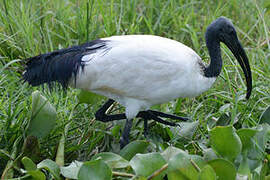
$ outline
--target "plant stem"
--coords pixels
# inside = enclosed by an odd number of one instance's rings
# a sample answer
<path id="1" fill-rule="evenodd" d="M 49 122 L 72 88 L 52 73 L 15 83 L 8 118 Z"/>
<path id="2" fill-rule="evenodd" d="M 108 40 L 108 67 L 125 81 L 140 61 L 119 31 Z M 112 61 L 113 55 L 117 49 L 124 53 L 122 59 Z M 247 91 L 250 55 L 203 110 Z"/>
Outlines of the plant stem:
<path id="1" fill-rule="evenodd" d="M 147 180 L 151 180 L 155 177 L 162 173 L 162 172 L 168 168 L 168 163 L 167 163 L 164 165 L 159 169 L 150 175 L 147 179 Z"/>
<path id="2" fill-rule="evenodd" d="M 191 164 L 192 164 L 197 171 L 197 172 L 201 172 L 201 170 L 199 166 L 191 159 L 190 160 Z"/>
<path id="3" fill-rule="evenodd" d="M 115 176 L 128 177 L 133 178 L 135 175 L 127 173 L 119 172 L 112 171 L 114 172 L 112 172 L 113 176 Z"/>

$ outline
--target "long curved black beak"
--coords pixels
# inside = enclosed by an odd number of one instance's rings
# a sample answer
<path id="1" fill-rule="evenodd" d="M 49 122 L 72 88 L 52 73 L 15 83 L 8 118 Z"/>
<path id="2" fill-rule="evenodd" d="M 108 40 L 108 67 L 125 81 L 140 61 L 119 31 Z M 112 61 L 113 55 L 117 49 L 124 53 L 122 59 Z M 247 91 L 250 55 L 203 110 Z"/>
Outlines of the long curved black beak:
<path id="1" fill-rule="evenodd" d="M 252 88 L 252 76 L 250 68 L 249 61 L 245 52 L 242 46 L 237 37 L 238 36 L 234 36 L 229 38 L 224 42 L 230 50 L 231 50 L 235 57 L 238 61 L 241 67 L 242 68 L 246 79 L 247 89 L 246 99 L 250 99 L 249 98 L 251 94 Z"/>

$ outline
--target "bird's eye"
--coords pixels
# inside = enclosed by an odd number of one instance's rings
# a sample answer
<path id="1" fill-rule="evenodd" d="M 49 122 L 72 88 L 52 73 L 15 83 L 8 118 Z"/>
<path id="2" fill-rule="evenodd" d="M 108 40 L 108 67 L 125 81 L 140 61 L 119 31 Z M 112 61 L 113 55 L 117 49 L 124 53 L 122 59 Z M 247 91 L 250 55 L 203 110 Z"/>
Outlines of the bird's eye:
<path id="1" fill-rule="evenodd" d="M 227 30 L 228 34 L 232 35 L 234 33 L 234 29 L 230 26 L 228 25 L 226 29 L 228 30 L 228 32 Z"/>
<path id="2" fill-rule="evenodd" d="M 233 28 L 230 28 L 229 30 L 229 34 L 232 35 L 234 34 L 234 32 Z"/>
<path id="3" fill-rule="evenodd" d="M 219 28 L 218 30 L 220 33 L 223 32 L 223 28 Z"/>
<path id="4" fill-rule="evenodd" d="M 220 41 L 224 42 L 225 39 L 223 34 L 222 33 L 219 37 Z"/>

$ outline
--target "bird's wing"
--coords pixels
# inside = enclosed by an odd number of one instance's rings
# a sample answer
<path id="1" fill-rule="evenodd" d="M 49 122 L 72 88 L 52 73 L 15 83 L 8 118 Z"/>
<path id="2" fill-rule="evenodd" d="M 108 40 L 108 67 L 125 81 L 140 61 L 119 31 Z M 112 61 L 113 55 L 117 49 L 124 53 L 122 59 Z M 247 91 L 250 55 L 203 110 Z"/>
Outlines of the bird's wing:
<path id="1" fill-rule="evenodd" d="M 63 49 L 40 55 L 26 59 L 26 66 L 25 71 L 23 74 L 23 79 L 33 86 L 35 86 L 46 83 L 52 88 L 57 82 L 61 84 L 64 89 L 66 89 L 72 79 L 76 81 L 76 77 L 78 72 L 83 69 L 86 62 L 84 61 L 85 57 L 101 52 L 105 54 L 109 49 L 105 47 L 107 41 L 98 39 L 84 44 Z"/>
<path id="2" fill-rule="evenodd" d="M 86 63 L 83 74 L 82 72 L 77 80 L 77 87 L 93 91 L 109 97 L 111 96 L 126 97 L 150 101 L 164 101 L 175 98 L 179 94 L 178 89 L 184 88 L 187 84 L 186 80 L 192 71 L 191 67 L 195 65 L 195 61 L 190 57 L 198 56 L 194 51 L 178 42 L 164 38 L 153 36 L 114 36 L 116 37 L 106 38 L 107 42 L 106 46 L 108 50 L 105 54 L 102 50 L 94 54 L 87 55 L 82 58 Z"/>

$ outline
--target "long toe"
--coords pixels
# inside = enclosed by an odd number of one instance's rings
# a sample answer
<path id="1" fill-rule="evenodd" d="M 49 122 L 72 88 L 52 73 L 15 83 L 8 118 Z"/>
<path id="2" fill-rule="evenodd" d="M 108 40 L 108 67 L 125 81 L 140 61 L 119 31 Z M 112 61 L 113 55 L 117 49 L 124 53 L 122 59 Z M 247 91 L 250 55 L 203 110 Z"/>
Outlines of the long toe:
<path id="1" fill-rule="evenodd" d="M 190 121 L 192 119 L 187 117 L 182 117 L 183 119 L 181 120 L 186 121 Z"/>

